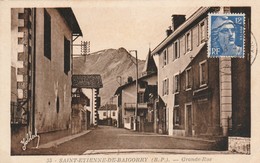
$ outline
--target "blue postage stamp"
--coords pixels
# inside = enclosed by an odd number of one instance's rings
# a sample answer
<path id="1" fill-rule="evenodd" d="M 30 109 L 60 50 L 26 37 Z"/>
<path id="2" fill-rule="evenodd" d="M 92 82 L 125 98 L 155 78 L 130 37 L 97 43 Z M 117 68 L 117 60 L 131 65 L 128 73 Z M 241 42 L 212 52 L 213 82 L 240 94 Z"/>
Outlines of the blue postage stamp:
<path id="1" fill-rule="evenodd" d="M 208 56 L 211 57 L 233 57 L 240 58 L 244 57 L 244 45 L 245 19 L 245 15 L 243 14 L 209 14 L 208 19 L 209 19 L 208 30 L 209 39 L 208 40 Z"/>

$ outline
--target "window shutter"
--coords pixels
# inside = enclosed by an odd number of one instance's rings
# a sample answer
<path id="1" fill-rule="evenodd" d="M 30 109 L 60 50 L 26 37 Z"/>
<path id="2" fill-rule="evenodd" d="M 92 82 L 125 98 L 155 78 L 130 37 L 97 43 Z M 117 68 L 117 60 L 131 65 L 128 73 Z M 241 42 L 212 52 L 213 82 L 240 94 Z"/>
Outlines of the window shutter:
<path id="1" fill-rule="evenodd" d="M 167 83 L 167 96 L 169 93 L 169 81 L 168 77 L 166 81 Z"/>
<path id="2" fill-rule="evenodd" d="M 190 33 L 190 52 L 193 48 L 193 30 L 191 30 Z"/>
<path id="3" fill-rule="evenodd" d="M 208 84 L 208 73 L 209 75 L 208 70 L 208 61 L 206 61 L 205 66 L 205 83 Z"/>
<path id="4" fill-rule="evenodd" d="M 165 94 L 164 89 L 164 79 L 162 82 L 162 95 L 164 95 Z"/>

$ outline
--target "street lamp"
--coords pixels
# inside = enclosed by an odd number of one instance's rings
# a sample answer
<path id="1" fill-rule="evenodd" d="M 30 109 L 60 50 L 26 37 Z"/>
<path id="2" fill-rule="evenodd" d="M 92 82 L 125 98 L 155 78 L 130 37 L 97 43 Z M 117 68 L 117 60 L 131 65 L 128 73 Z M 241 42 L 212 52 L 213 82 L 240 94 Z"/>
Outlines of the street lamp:
<path id="1" fill-rule="evenodd" d="M 137 117 L 138 103 L 138 61 L 137 54 L 137 50 L 129 50 L 130 54 L 131 52 L 135 52 L 136 56 L 136 62 L 134 62 L 131 58 L 131 60 L 136 66 L 136 104 L 135 111 L 134 122 L 135 122 L 134 126 L 134 130 L 137 131 Z"/>

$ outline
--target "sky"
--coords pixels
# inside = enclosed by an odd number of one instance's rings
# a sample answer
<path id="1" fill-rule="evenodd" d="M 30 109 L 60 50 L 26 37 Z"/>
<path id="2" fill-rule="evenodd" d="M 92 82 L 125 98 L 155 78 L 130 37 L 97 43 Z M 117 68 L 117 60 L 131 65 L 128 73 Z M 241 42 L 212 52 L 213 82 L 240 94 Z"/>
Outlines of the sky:
<path id="1" fill-rule="evenodd" d="M 158 3 L 148 3 L 146 0 L 138 3 L 135 0 L 132 4 L 128 1 L 121 3 L 107 3 L 103 0 L 102 3 L 92 3 L 91 5 L 77 6 L 72 8 L 77 19 L 83 34 L 83 38 L 79 38 L 74 42 L 78 43 L 81 41 L 90 41 L 90 53 L 110 48 L 116 49 L 123 47 L 127 50 L 137 50 L 138 55 L 138 59 L 146 60 L 145 59 L 148 53 L 149 47 L 153 50 L 166 36 L 166 30 L 171 24 L 171 15 L 176 14 L 185 14 L 187 18 L 199 8 L 199 6 L 191 7 L 184 7 L 162 4 L 158 7 Z"/>

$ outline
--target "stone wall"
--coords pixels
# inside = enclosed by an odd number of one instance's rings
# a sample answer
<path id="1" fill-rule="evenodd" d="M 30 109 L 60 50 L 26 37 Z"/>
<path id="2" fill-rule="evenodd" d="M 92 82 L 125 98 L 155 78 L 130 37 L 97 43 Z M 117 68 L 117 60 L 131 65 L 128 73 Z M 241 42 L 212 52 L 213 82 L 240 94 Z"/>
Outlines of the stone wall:
<path id="1" fill-rule="evenodd" d="M 242 137 L 229 137 L 228 140 L 228 149 L 229 151 L 237 153 L 250 154 L 250 138 Z"/>

